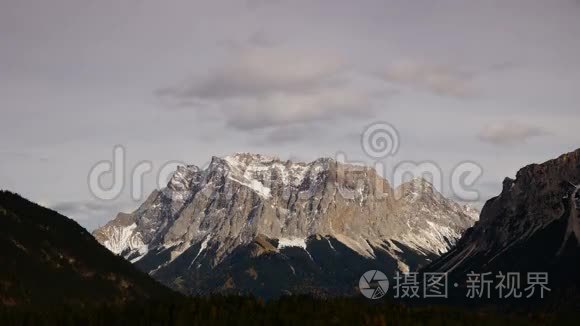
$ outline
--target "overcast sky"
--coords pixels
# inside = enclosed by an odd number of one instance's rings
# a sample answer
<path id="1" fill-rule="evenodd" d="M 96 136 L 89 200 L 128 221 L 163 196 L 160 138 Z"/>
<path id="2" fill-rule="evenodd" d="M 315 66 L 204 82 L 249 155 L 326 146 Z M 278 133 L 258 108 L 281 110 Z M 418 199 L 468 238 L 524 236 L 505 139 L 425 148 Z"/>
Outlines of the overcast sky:
<path id="1" fill-rule="evenodd" d="M 0 188 L 12 190 L 70 216 L 89 229 L 105 223 L 121 210 L 132 210 L 140 203 L 129 199 L 129 186 L 117 200 L 105 201 L 93 198 L 86 183 L 90 169 L 99 161 L 111 160 L 114 145 L 125 146 L 128 170 L 142 160 L 151 161 L 156 172 L 169 160 L 203 165 L 211 158 L 245 150 L 301 160 L 344 153 L 349 160 L 369 160 L 360 147 L 360 135 L 365 126 L 376 121 L 387 121 L 399 130 L 400 149 L 389 161 L 433 161 L 447 171 L 464 160 L 476 161 L 485 171 L 476 185 L 482 196 L 475 206 L 498 193 L 504 176 L 513 177 L 520 166 L 549 159 L 580 147 L 580 0 L 465 1 L 433 0 L 393 1 L 316 1 L 254 0 L 240 1 L 50 0 L 0 0 Z M 145 177 L 146 193 L 157 186 L 153 174 Z"/>

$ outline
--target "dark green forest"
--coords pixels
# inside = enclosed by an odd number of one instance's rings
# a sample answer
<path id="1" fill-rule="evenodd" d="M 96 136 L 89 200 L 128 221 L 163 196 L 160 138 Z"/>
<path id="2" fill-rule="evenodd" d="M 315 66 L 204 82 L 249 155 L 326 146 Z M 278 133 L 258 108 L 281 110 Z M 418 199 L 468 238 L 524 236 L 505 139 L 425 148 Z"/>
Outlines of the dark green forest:
<path id="1" fill-rule="evenodd" d="M 309 297 L 286 297 L 266 302 L 262 300 L 248 297 L 219 297 L 185 298 L 171 301 L 93 306 L 88 307 L 74 306 L 0 308 L 0 325 L 232 325 L 415 325 L 531 325 L 577 325 L 578 315 L 568 314 L 537 314 L 515 315 L 488 313 L 438 306 L 411 307 L 382 300 L 376 302 L 363 299 L 346 298 L 324 299 L 317 299 Z"/>
<path id="2" fill-rule="evenodd" d="M 238 325 L 490 325 L 576 325 L 580 315 L 576 313 L 548 313 L 543 310 L 527 309 L 525 313 L 500 312 L 497 306 L 488 310 L 425 304 L 413 305 L 392 302 L 388 299 L 370 300 L 363 298 L 316 298 L 309 296 L 290 296 L 268 301 L 253 297 L 231 296 L 186 297 L 171 291 L 136 269 L 131 264 L 100 246 L 92 236 L 75 222 L 53 211 L 32 203 L 13 193 L 0 191 L 0 325 Z"/>

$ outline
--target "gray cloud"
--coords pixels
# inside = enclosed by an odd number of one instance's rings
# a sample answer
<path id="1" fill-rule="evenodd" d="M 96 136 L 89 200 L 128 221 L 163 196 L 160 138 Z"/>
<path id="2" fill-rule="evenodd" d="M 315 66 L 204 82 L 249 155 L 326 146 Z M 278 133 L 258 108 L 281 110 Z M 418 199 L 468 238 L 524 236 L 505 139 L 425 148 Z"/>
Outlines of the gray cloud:
<path id="1" fill-rule="evenodd" d="M 265 6 L 269 6 L 274 5 L 281 2 L 281 0 L 246 0 L 246 4 L 247 8 L 253 10 L 261 8 Z"/>
<path id="2" fill-rule="evenodd" d="M 80 202 L 62 202 L 51 205 L 51 208 L 55 210 L 60 212 L 67 213 L 83 211 L 105 211 L 111 204 L 99 204 L 98 202 L 88 201 L 82 201 Z"/>
<path id="3" fill-rule="evenodd" d="M 330 88 L 340 82 L 340 73 L 346 69 L 342 60 L 332 55 L 300 52 L 282 48 L 246 47 L 235 54 L 228 62 L 213 70 L 206 76 L 197 76 L 176 86 L 160 89 L 157 93 L 164 96 L 172 96 L 178 98 L 193 98 L 211 100 L 238 98 L 251 98 L 268 96 L 276 93 L 293 94 L 311 94 L 322 88 Z"/>
<path id="4" fill-rule="evenodd" d="M 438 65 L 412 60 L 401 60 L 388 65 L 379 75 L 383 79 L 390 82 L 397 83 L 410 86 L 420 90 L 428 91 L 436 94 L 448 96 L 463 97 L 473 93 L 470 83 L 473 77 L 473 74 L 448 66 Z"/>
<path id="5" fill-rule="evenodd" d="M 188 81 L 176 86 L 158 90 L 156 94 L 168 102 L 174 102 L 173 106 L 186 107 L 193 104 L 189 107 L 201 111 L 218 111 L 226 125 L 235 129 L 244 131 L 257 129 L 333 119 L 346 116 L 363 116 L 372 109 L 373 93 L 356 86 L 350 79 L 348 69 L 341 59 L 332 55 L 304 52 L 278 47 L 247 47 L 242 50 L 228 63 L 204 77 Z"/>
<path id="6" fill-rule="evenodd" d="M 273 38 L 262 29 L 261 29 L 249 35 L 248 42 L 249 44 L 258 47 L 271 47 L 275 46 L 279 44 L 279 42 Z"/>
<path id="7" fill-rule="evenodd" d="M 289 127 L 276 129 L 270 132 L 267 136 L 266 140 L 270 143 L 276 144 L 280 145 L 305 139 L 310 137 L 315 129 L 303 126 L 298 127 Z"/>
<path id="8" fill-rule="evenodd" d="M 519 68 L 523 65 L 522 64 L 512 60 L 509 60 L 501 62 L 492 64 L 488 66 L 487 70 L 493 72 L 503 72 Z"/>
<path id="9" fill-rule="evenodd" d="M 490 143 L 496 145 L 502 145 L 502 146 L 519 144 L 524 143 L 531 138 L 540 136 L 549 135 L 548 131 L 540 127 L 529 125 L 513 120 L 509 120 L 505 121 L 500 121 L 488 124 L 483 127 L 478 134 L 478 137 L 481 141 Z"/>
<path id="10" fill-rule="evenodd" d="M 256 136 L 259 136 L 252 142 L 257 145 L 269 145 L 282 146 L 291 143 L 295 143 L 304 141 L 308 141 L 311 145 L 314 139 L 319 140 L 325 137 L 325 134 L 317 127 L 315 123 L 309 122 L 311 123 L 305 123 L 268 128 Z"/>
<path id="11" fill-rule="evenodd" d="M 0 156 L 1 156 L 6 159 L 7 158 L 19 159 L 26 160 L 37 160 L 41 162 L 47 162 L 48 158 L 44 156 L 40 156 L 35 154 L 17 151 L 0 151 Z"/>
<path id="12" fill-rule="evenodd" d="M 246 50 L 249 48 L 269 48 L 279 46 L 284 43 L 281 39 L 273 37 L 273 35 L 261 28 L 251 33 L 245 38 L 241 40 L 237 39 L 232 39 L 218 40 L 216 43 L 217 45 L 222 47 L 228 51 L 233 51 L 238 52 Z"/>
<path id="13" fill-rule="evenodd" d="M 105 223 L 116 216 L 120 211 L 127 211 L 127 207 L 132 206 L 128 203 L 116 201 L 112 202 L 107 201 L 89 200 L 84 201 L 74 201 L 60 202 L 48 205 L 52 209 L 63 215 L 81 222 L 90 230 L 99 226 Z"/>
<path id="14" fill-rule="evenodd" d="M 367 94 L 352 89 L 340 88 L 338 89 L 321 90 L 317 93 L 296 95 L 277 94 L 262 98 L 258 98 L 246 101 L 240 101 L 236 103 L 228 102 L 222 103 L 226 121 L 229 126 L 241 130 L 249 130 L 272 126 L 284 126 L 290 124 L 336 119 L 339 117 L 361 115 L 366 114 L 373 107 Z"/>

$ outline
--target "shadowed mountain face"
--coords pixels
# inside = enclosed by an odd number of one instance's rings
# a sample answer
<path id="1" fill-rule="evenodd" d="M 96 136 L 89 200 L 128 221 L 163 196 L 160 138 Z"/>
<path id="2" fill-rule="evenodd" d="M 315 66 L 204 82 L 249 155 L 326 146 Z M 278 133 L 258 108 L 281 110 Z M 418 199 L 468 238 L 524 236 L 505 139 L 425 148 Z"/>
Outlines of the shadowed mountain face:
<path id="1" fill-rule="evenodd" d="M 196 258 L 199 248 L 194 246 L 190 251 L 182 254 L 166 267 L 159 270 L 153 274 L 155 278 L 177 290 L 194 295 L 218 293 L 227 294 L 250 294 L 266 298 L 277 297 L 281 295 L 311 294 L 323 297 L 348 295 L 359 295 L 358 288 L 359 279 L 364 272 L 376 269 L 390 273 L 398 272 L 403 256 L 409 268 L 415 270 L 429 260 L 436 259 L 436 255 L 422 253 L 396 242 L 398 256 L 392 256 L 388 250 L 381 248 L 373 248 L 375 254 L 374 258 L 364 257 L 333 237 L 316 235 L 306 239 L 306 247 L 280 247 L 278 239 L 268 239 L 260 235 L 250 244 L 239 246 L 221 262 L 214 266 L 211 265 L 213 257 L 211 249 Z M 151 255 L 135 264 L 147 271 Z"/>
<path id="2" fill-rule="evenodd" d="M 473 224 L 475 212 L 443 197 L 425 180 L 415 179 L 394 189 L 372 169 L 347 165 L 325 158 L 308 163 L 298 163 L 260 155 L 243 153 L 221 158 L 214 157 L 207 170 L 192 166 L 179 167 L 166 188 L 152 193 L 143 205 L 131 214 L 119 214 L 116 219 L 94 232 L 96 239 L 113 252 L 121 255 L 168 286 L 189 294 L 224 293 L 251 293 L 268 297 L 292 293 L 353 294 L 361 274 L 370 269 L 380 269 L 390 274 L 396 271 L 416 270 L 449 249 L 465 230 Z"/>
<path id="3" fill-rule="evenodd" d="M 550 304 L 578 305 L 580 296 L 580 153 L 580 149 L 541 164 L 532 164 L 521 169 L 514 180 L 506 178 L 500 195 L 489 200 L 483 207 L 479 221 L 465 233 L 455 248 L 427 267 L 426 270 L 446 271 L 450 273 L 450 277 L 461 282 L 470 271 L 481 272 L 520 272 L 525 287 L 527 272 L 548 272 L 550 291 L 546 302 Z"/>
<path id="4" fill-rule="evenodd" d="M 171 295 L 169 291 L 145 274 L 139 271 L 127 262 L 111 253 L 100 245 L 89 233 L 75 222 L 53 211 L 34 204 L 13 193 L 0 190 L 0 305 L 43 304 L 93 304 L 104 303 L 113 304 L 162 296 Z"/>

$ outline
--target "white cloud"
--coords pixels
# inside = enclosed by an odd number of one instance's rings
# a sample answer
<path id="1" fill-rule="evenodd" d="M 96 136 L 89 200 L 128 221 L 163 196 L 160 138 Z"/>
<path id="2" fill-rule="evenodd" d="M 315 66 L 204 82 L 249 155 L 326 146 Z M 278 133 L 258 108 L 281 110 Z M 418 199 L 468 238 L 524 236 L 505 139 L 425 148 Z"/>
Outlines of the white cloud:
<path id="1" fill-rule="evenodd" d="M 513 120 L 509 120 L 505 121 L 500 121 L 488 124 L 482 128 L 478 134 L 478 138 L 482 141 L 497 145 L 511 145 L 525 143 L 528 139 L 549 134 L 549 132 L 540 127 L 529 125 Z"/>

